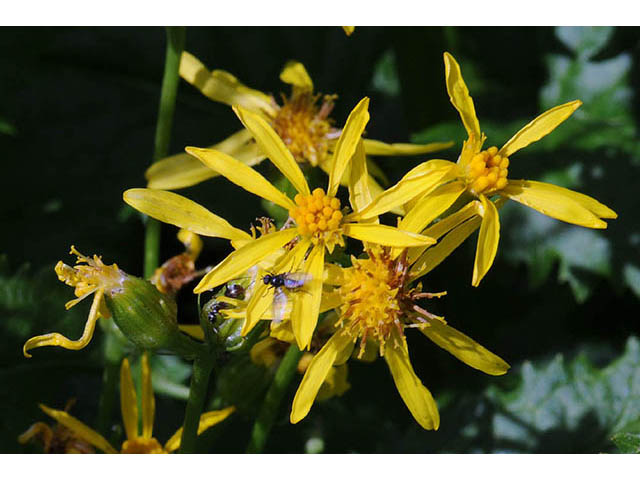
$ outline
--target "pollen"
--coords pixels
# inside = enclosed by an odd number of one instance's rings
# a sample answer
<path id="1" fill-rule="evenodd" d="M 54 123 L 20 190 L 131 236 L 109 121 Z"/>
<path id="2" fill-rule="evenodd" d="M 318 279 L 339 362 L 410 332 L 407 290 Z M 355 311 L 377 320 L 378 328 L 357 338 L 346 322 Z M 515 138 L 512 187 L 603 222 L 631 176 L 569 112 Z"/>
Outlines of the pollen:
<path id="1" fill-rule="evenodd" d="M 369 258 L 363 259 L 352 259 L 353 266 L 345 271 L 345 281 L 340 288 L 340 293 L 344 300 L 341 310 L 341 315 L 338 323 L 344 325 L 354 338 L 360 338 L 360 349 L 358 357 L 362 357 L 368 340 L 378 342 L 380 352 L 383 356 L 385 344 L 394 330 L 403 335 L 403 325 L 401 321 L 402 307 L 401 293 L 404 287 L 404 275 L 397 267 L 396 262 L 392 260 L 388 249 L 369 250 Z"/>
<path id="2" fill-rule="evenodd" d="M 477 195 L 491 193 L 504 188 L 508 182 L 507 177 L 508 173 L 509 159 L 499 155 L 497 147 L 493 146 L 486 150 L 475 154 L 468 166 L 467 175 L 467 184 L 472 193 Z"/>
<path id="3" fill-rule="evenodd" d="M 296 207 L 289 211 L 289 215 L 295 221 L 301 235 L 307 236 L 311 236 L 314 243 L 331 237 L 340 236 L 339 230 L 343 216 L 340 209 L 341 203 L 338 198 L 326 195 L 324 191 L 320 188 L 316 188 L 310 195 L 297 194 L 295 198 Z"/>
<path id="4" fill-rule="evenodd" d="M 284 98 L 284 103 L 278 111 L 273 121 L 273 126 L 275 130 L 285 143 L 297 162 L 302 163 L 307 162 L 315 167 L 327 157 L 329 146 L 329 136 L 332 120 L 328 118 L 333 108 L 335 96 L 324 96 L 322 104 L 318 105 L 322 95 L 314 95 L 309 92 L 296 93 L 289 98 Z"/>

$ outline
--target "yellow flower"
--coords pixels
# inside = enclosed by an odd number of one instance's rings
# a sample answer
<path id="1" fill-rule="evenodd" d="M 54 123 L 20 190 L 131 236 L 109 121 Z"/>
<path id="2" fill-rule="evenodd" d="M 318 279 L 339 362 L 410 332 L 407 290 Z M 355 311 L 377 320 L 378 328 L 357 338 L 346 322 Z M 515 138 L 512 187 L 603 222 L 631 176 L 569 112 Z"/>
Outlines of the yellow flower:
<path id="1" fill-rule="evenodd" d="M 286 145 L 297 162 L 318 166 L 328 173 L 331 169 L 331 154 L 335 149 L 340 131 L 332 126 L 333 122 L 330 116 L 336 96 L 315 94 L 313 82 L 302 63 L 292 61 L 287 63 L 280 74 L 280 79 L 293 87 L 289 97 L 282 96 L 284 104 L 278 105 L 273 97 L 262 92 L 247 87 L 231 74 L 221 70 L 210 71 L 192 54 L 184 52 L 181 59 L 180 73 L 183 78 L 212 100 L 232 106 L 237 105 L 264 118 L 274 129 Z M 218 174 L 185 153 L 163 159 L 149 168 L 145 174 L 149 188 L 169 190 L 193 186 Z M 249 166 L 258 165 L 268 154 L 256 144 L 247 130 L 240 130 L 221 142 L 209 147 L 232 156 Z M 366 153 L 372 155 L 413 155 L 433 152 L 453 146 L 452 142 L 433 143 L 422 145 L 398 143 L 392 144 L 366 139 L 364 143 Z M 371 177 L 370 180 L 375 193 L 381 191 L 380 186 Z M 384 179 L 383 174 L 376 168 L 372 173 Z"/>
<path id="2" fill-rule="evenodd" d="M 327 281 L 337 286 L 342 300 L 339 319 L 336 325 L 338 329 L 311 361 L 294 398 L 290 419 L 292 423 L 297 423 L 307 415 L 331 369 L 346 363 L 353 351 L 356 341 L 361 341 L 357 356 L 362 359 L 368 345 L 376 346 L 379 353 L 386 361 L 399 393 L 417 422 L 425 429 L 439 429 L 439 416 L 437 406 L 429 391 L 416 375 L 411 365 L 404 330 L 411 327 L 418 329 L 432 341 L 468 365 L 491 375 L 502 375 L 510 368 L 506 362 L 454 328 L 448 326 L 443 318 L 435 315 L 418 305 L 418 300 L 438 297 L 447 293 L 430 294 L 421 291 L 421 284 L 411 289 L 409 272 L 411 265 L 407 259 L 406 251 L 394 258 L 389 248 L 374 247 L 367 251 L 368 257 L 360 259 L 352 258 L 352 266 L 348 268 L 332 267 L 328 272 Z"/>
<path id="3" fill-rule="evenodd" d="M 602 219 L 618 217 L 615 212 L 591 197 L 551 184 L 534 181 L 508 179 L 508 169 L 512 155 L 551 132 L 571 115 L 582 103 L 578 100 L 555 107 L 538 116 L 514 135 L 502 148 L 492 147 L 482 150 L 485 137 L 480 128 L 472 99 L 462 77 L 459 65 L 451 55 L 445 52 L 444 56 L 447 90 L 452 103 L 459 113 L 468 135 L 457 163 L 435 160 L 419 165 L 396 185 L 398 195 L 391 202 L 382 195 L 369 205 L 369 212 L 362 212 L 361 218 L 376 214 L 376 204 L 386 202 L 396 205 L 409 202 L 411 207 L 398 227 L 405 230 L 419 232 L 435 218 L 446 211 L 465 192 L 475 199 L 464 215 L 457 216 L 459 223 L 449 222 L 450 228 L 455 229 L 474 215 L 482 217 L 474 265 L 472 284 L 476 287 L 492 265 L 497 251 L 500 226 L 498 212 L 492 197 L 515 200 L 548 216 L 570 223 L 590 228 L 606 228 L 607 224 Z M 432 175 L 415 179 L 415 173 L 429 167 L 435 172 L 446 172 L 434 183 Z"/>
<path id="4" fill-rule="evenodd" d="M 285 246 L 289 247 L 287 253 L 274 265 L 273 274 L 300 270 L 312 279 L 305 284 L 304 291 L 294 295 L 293 309 L 291 315 L 293 330 L 300 349 L 307 348 L 316 325 L 321 303 L 325 248 L 331 253 L 336 244 L 344 245 L 344 236 L 377 244 L 401 248 L 434 244 L 432 239 L 418 234 L 405 232 L 392 227 L 370 222 L 358 222 L 357 213 L 344 215 L 340 201 L 336 196 L 339 184 L 354 154 L 363 159 L 357 164 L 363 166 L 349 169 L 349 187 L 352 206 L 357 207 L 360 196 L 370 197 L 364 153 L 361 135 L 368 120 L 368 98 L 364 98 L 351 112 L 334 151 L 327 190 L 318 188 L 311 192 L 302 171 L 282 140 L 264 118 L 241 107 L 235 107 L 235 111 L 263 151 L 298 192 L 294 202 L 256 171 L 230 156 L 215 150 L 187 147 L 188 152 L 238 186 L 288 210 L 290 218 L 283 229 L 267 234 L 240 247 L 210 271 L 193 290 L 198 293 L 214 288 L 240 276 L 268 256 L 278 252 Z M 190 208 L 170 211 L 155 200 L 164 196 L 158 190 L 135 189 L 124 192 L 124 200 L 138 210 L 160 220 L 168 222 L 204 235 L 202 207 L 188 204 L 186 199 L 182 199 L 182 205 Z M 265 283 L 259 283 L 248 305 L 244 334 L 252 329 L 272 302 L 274 292 Z M 175 201 L 172 206 L 177 207 L 179 202 Z"/>
<path id="5" fill-rule="evenodd" d="M 117 264 L 105 265 L 99 256 L 95 255 L 91 258 L 83 255 L 72 246 L 70 253 L 78 257 L 76 267 L 71 267 L 60 261 L 55 268 L 59 280 L 75 288 L 75 294 L 78 298 L 66 303 L 65 308 L 69 309 L 91 294 L 95 294 L 83 334 L 78 340 L 73 341 L 58 333 L 51 333 L 34 337 L 28 340 L 23 347 L 24 357 L 31 358 L 28 350 L 45 346 L 58 346 L 71 350 L 78 350 L 83 348 L 91 341 L 98 317 L 110 318 L 111 314 L 106 306 L 104 297 L 120 290 L 126 278 L 126 274 L 118 268 Z"/>
<path id="6" fill-rule="evenodd" d="M 342 27 L 344 31 L 347 36 L 351 36 L 355 29 L 355 26 L 342 26 Z"/>
<path id="7" fill-rule="evenodd" d="M 155 406 L 148 355 L 144 354 L 141 361 L 142 369 L 142 400 L 141 404 L 142 430 L 141 435 L 138 428 L 138 408 L 137 397 L 128 360 L 124 359 L 121 366 L 121 380 L 120 384 L 122 416 L 127 438 L 121 446 L 120 453 L 149 454 L 171 453 L 180 447 L 182 427 L 162 446 L 152 434 L 155 412 Z M 44 405 L 39 406 L 48 415 L 72 432 L 75 436 L 102 451 L 110 454 L 119 452 L 103 436 L 69 414 L 65 411 L 52 409 Z M 201 415 L 198 430 L 199 434 L 224 420 L 234 411 L 236 407 L 230 407 L 220 410 L 207 412 Z"/>
<path id="8" fill-rule="evenodd" d="M 18 437 L 19 444 L 25 444 L 34 439 L 41 439 L 44 454 L 57 454 L 61 453 L 68 454 L 73 454 L 96 453 L 91 445 L 79 437 L 72 431 L 60 423 L 56 423 L 53 428 L 43 422 L 37 422 Z M 70 399 L 63 410 L 67 413 L 75 402 L 75 399 Z"/>

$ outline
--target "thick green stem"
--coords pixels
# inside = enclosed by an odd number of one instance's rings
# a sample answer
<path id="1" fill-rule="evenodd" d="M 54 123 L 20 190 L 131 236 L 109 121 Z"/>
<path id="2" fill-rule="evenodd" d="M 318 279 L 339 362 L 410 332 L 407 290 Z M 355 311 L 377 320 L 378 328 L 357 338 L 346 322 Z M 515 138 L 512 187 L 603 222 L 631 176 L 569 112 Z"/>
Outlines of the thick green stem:
<path id="1" fill-rule="evenodd" d="M 167 156 L 168 153 L 179 79 L 179 67 L 186 36 L 186 27 L 167 27 L 167 41 L 164 72 L 161 90 L 159 109 L 156 128 L 155 143 L 153 162 Z M 149 218 L 146 225 L 145 238 L 144 271 L 144 278 L 150 278 L 159 264 L 160 224 L 157 220 Z"/>
<path id="2" fill-rule="evenodd" d="M 111 330 L 107 329 L 105 333 L 104 354 L 105 365 L 103 373 L 101 395 L 99 401 L 97 422 L 97 427 L 98 431 L 108 438 L 111 434 L 110 429 L 113 419 L 113 415 L 119 382 L 119 376 L 120 366 L 124 353 L 121 341 L 115 335 Z M 105 321 L 111 322 L 110 319 Z"/>
<path id="3" fill-rule="evenodd" d="M 272 383 L 265 397 L 259 414 L 254 424 L 250 442 L 247 448 L 247 453 L 261 453 L 265 445 L 274 422 L 284 395 L 296 371 L 298 363 L 302 353 L 295 344 L 290 346 L 282 360 L 277 370 Z"/>
<path id="4" fill-rule="evenodd" d="M 180 453 L 195 453 L 200 415 L 201 415 L 205 401 L 210 377 L 213 366 L 213 357 L 204 355 L 196 358 L 193 365 L 193 372 L 191 380 L 189 396 L 186 408 L 181 440 Z"/>

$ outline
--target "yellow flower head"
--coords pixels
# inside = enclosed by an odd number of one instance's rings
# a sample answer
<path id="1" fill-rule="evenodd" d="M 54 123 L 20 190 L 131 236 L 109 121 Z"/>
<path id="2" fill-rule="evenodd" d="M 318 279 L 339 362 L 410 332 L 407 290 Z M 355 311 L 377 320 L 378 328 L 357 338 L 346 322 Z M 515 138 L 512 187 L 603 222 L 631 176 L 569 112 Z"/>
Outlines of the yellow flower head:
<path id="1" fill-rule="evenodd" d="M 230 73 L 220 70 L 209 71 L 196 57 L 187 52 L 183 52 L 180 67 L 180 76 L 210 99 L 232 106 L 236 106 L 262 117 L 273 129 L 287 147 L 296 162 L 317 166 L 328 173 L 331 169 L 332 155 L 335 151 L 340 130 L 333 127 L 334 122 L 330 117 L 336 95 L 322 95 L 314 93 L 313 81 L 301 62 L 289 61 L 281 71 L 280 79 L 292 87 L 289 97 L 282 94 L 283 102 L 280 106 L 272 96 L 246 86 Z M 166 158 L 152 165 L 145 174 L 149 188 L 170 190 L 194 185 L 220 174 L 185 153 Z M 232 156 L 248 166 L 254 166 L 266 158 L 269 153 L 254 142 L 248 130 L 241 130 L 222 141 L 210 147 Z M 452 146 L 453 142 L 440 142 L 421 145 L 398 143 L 390 144 L 368 139 L 363 141 L 366 153 L 373 155 L 413 155 L 429 153 Z M 382 190 L 373 178 L 369 177 L 372 187 L 378 192 Z M 373 173 L 381 178 L 385 177 L 378 172 Z"/>
<path id="2" fill-rule="evenodd" d="M 115 264 L 105 265 L 99 256 L 95 255 L 91 258 L 83 255 L 72 246 L 70 253 L 77 256 L 77 266 L 71 267 L 60 261 L 55 268 L 59 280 L 75 288 L 75 294 L 78 298 L 65 303 L 65 308 L 69 309 L 91 294 L 95 294 L 83 334 L 78 340 L 73 341 L 58 333 L 51 333 L 34 337 L 28 340 L 23 347 L 23 353 L 28 359 L 32 356 L 26 352 L 31 349 L 46 346 L 58 346 L 72 350 L 78 350 L 83 348 L 91 341 L 95 328 L 96 323 L 99 317 L 107 318 L 112 317 L 104 301 L 104 295 L 111 295 L 120 291 L 127 275 Z"/>
<path id="3" fill-rule="evenodd" d="M 128 360 L 124 359 L 121 366 L 120 379 L 121 411 L 127 439 L 122 444 L 119 453 L 128 454 L 156 454 L 171 453 L 180 447 L 182 431 L 182 427 L 162 446 L 152 434 L 155 412 L 155 402 L 151 380 L 151 372 L 148 354 L 144 354 L 141 361 L 142 373 L 142 409 L 141 413 L 142 432 L 138 427 L 138 407 L 137 396 Z M 110 454 L 119 452 L 104 437 L 65 411 L 52 409 L 44 405 L 39 405 L 43 411 L 74 434 L 76 438 L 81 439 L 103 452 Z M 229 407 L 221 410 L 208 412 L 201 415 L 198 430 L 198 434 L 226 419 L 234 411 L 236 407 Z"/>
<path id="4" fill-rule="evenodd" d="M 334 366 L 344 364 L 351 354 L 356 341 L 360 340 L 359 359 L 363 356 L 368 345 L 375 345 L 389 367 L 398 391 L 417 422 L 425 429 L 437 429 L 439 425 L 439 414 L 432 396 L 416 375 L 411 365 L 404 332 L 406 328 L 417 328 L 435 343 L 472 367 L 492 375 L 502 375 L 510 368 L 508 364 L 460 332 L 447 325 L 443 318 L 429 312 L 417 303 L 423 299 L 437 298 L 447 293 L 422 293 L 421 286 L 411 287 L 412 277 L 410 273 L 412 264 L 405 249 L 399 256 L 394 256 L 389 248 L 372 247 L 367 252 L 367 258 L 352 259 L 352 266 L 348 268 L 334 268 L 329 271 L 328 282 L 337 285 L 342 304 L 339 311 L 338 329 L 311 361 L 294 399 L 291 414 L 291 422 L 296 423 L 306 416 L 317 397 L 320 387 Z"/>

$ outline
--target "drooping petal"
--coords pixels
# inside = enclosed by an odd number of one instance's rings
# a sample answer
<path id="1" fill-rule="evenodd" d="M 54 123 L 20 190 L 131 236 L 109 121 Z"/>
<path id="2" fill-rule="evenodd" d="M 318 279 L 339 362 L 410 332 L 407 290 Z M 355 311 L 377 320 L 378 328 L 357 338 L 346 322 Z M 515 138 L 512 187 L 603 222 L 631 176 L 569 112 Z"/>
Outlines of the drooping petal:
<path id="1" fill-rule="evenodd" d="M 378 216 L 408 202 L 412 199 L 420 196 L 431 190 L 436 189 L 440 184 L 450 180 L 449 175 L 456 166 L 454 163 L 442 160 L 432 160 L 423 164 L 411 171 L 407 174 L 396 184 L 375 197 L 362 211 L 355 212 L 347 217 L 350 219 L 365 219 Z"/>
<path id="2" fill-rule="evenodd" d="M 234 76 L 226 71 L 218 70 L 211 72 L 194 56 L 187 52 L 183 52 L 180 65 L 180 76 L 189 83 L 198 89 L 206 96 L 212 100 L 230 105 L 240 105 L 245 108 L 255 111 L 263 111 L 270 115 L 274 115 L 275 111 L 269 96 L 259 91 L 245 86 Z"/>
<path id="3" fill-rule="evenodd" d="M 343 234 L 362 241 L 390 247 L 410 247 L 434 244 L 436 241 L 430 237 L 411 232 L 407 232 L 391 226 L 376 224 L 351 223 L 343 225 Z"/>
<path id="4" fill-rule="evenodd" d="M 364 146 L 367 155 L 380 156 L 418 155 L 429 153 L 449 148 L 453 146 L 455 142 L 436 142 L 424 144 L 394 143 L 389 144 L 378 140 L 370 139 L 364 139 Z"/>
<path id="5" fill-rule="evenodd" d="M 151 375 L 151 370 L 149 362 L 149 355 L 146 351 L 142 356 L 141 360 L 142 376 L 142 437 L 145 438 L 150 439 L 152 436 L 155 412 L 155 401 L 152 384 Z"/>
<path id="6" fill-rule="evenodd" d="M 290 418 L 291 423 L 297 423 L 306 417 L 321 387 L 336 359 L 341 356 L 341 352 L 348 348 L 353 348 L 354 339 L 345 332 L 344 330 L 340 329 L 332 336 L 318 353 L 313 357 L 297 390 L 293 403 Z"/>
<path id="7" fill-rule="evenodd" d="M 579 99 L 562 105 L 557 106 L 541 114 L 517 132 L 497 153 L 503 157 L 509 157 L 518 151 L 539 140 L 551 132 L 577 110 L 583 104 Z"/>
<path id="8" fill-rule="evenodd" d="M 74 417 L 62 410 L 52 409 L 42 404 L 38 405 L 44 413 L 45 413 L 54 419 L 60 424 L 72 431 L 75 436 L 89 443 L 107 454 L 114 454 L 118 453 L 109 443 L 104 437 Z"/>
<path id="9" fill-rule="evenodd" d="M 444 56 L 446 85 L 450 100 L 453 105 L 458 111 L 469 137 L 478 141 L 481 137 L 481 132 L 473 101 L 470 95 L 461 73 L 460 67 L 452 55 L 445 51 Z"/>
<path id="10" fill-rule="evenodd" d="M 294 238 L 298 233 L 296 228 L 291 228 L 271 233 L 270 233 L 248 243 L 233 252 L 209 272 L 194 289 L 194 293 L 199 293 L 211 289 L 239 276 L 244 272 L 272 253 L 276 251 Z"/>
<path id="11" fill-rule="evenodd" d="M 123 198 L 126 203 L 141 212 L 164 223 L 168 223 L 204 236 L 217 237 L 232 240 L 243 240 L 252 239 L 249 234 L 232 226 L 224 219 L 214 214 L 197 203 L 182 196 L 168 191 L 138 188 L 124 191 Z"/>
<path id="12" fill-rule="evenodd" d="M 455 181 L 444 185 L 434 190 L 420 199 L 398 224 L 399 229 L 412 232 L 420 232 L 434 220 L 448 209 L 458 198 L 466 188 L 464 182 L 460 181 Z"/>
<path id="13" fill-rule="evenodd" d="M 493 202 L 483 195 L 479 195 L 483 208 L 483 214 L 478 239 L 473 272 L 472 285 L 477 287 L 492 265 L 496 255 L 499 241 L 500 224 L 499 219 L 498 212 Z"/>
<path id="14" fill-rule="evenodd" d="M 441 240 L 435 245 L 427 249 L 415 262 L 409 261 L 409 263 L 413 263 L 408 275 L 413 279 L 418 278 L 428 273 L 436 267 L 476 230 L 480 227 L 482 218 L 477 216 L 464 222 L 453 229 Z"/>
<path id="15" fill-rule="evenodd" d="M 303 350 L 309 346 L 314 331 L 317 324 L 322 294 L 322 287 L 324 260 L 324 246 L 320 244 L 312 249 L 303 266 L 303 272 L 309 275 L 310 279 L 305 284 L 302 291 L 295 294 L 291 316 L 292 327 L 299 349 Z"/>
<path id="16" fill-rule="evenodd" d="M 472 367 L 491 375 L 504 375 L 510 367 L 505 361 L 459 331 L 437 320 L 430 321 L 420 327 L 420 331 L 436 344 L 450 353 L 463 362 Z"/>
<path id="17" fill-rule="evenodd" d="M 59 346 L 66 349 L 73 350 L 79 350 L 85 347 L 91 341 L 97 321 L 100 316 L 100 308 L 104 293 L 104 289 L 98 289 L 95 293 L 93 301 L 82 336 L 77 340 L 73 341 L 58 333 L 51 333 L 30 338 L 23 346 L 23 353 L 26 358 L 30 358 L 33 356 L 27 352 L 32 349 L 47 346 Z"/>
<path id="18" fill-rule="evenodd" d="M 500 194 L 534 209 L 550 217 L 570 223 L 590 228 L 603 229 L 607 227 L 606 223 L 591 212 L 584 204 L 584 200 L 580 203 L 570 190 L 558 187 L 550 188 L 544 182 L 514 181 L 509 180 L 509 184 L 501 190 Z"/>
<path id="19" fill-rule="evenodd" d="M 217 172 L 235 184 L 246 190 L 288 210 L 295 207 L 294 202 L 277 188 L 257 171 L 228 155 L 222 152 L 214 150 L 191 147 L 187 147 L 186 151 L 198 159 L 209 168 Z"/>
<path id="20" fill-rule="evenodd" d="M 171 190 L 183 188 L 195 185 L 219 174 L 206 166 L 200 161 L 187 153 L 181 153 L 160 160 L 151 165 L 144 174 L 148 182 L 147 187 L 156 189 Z M 253 166 L 261 162 L 265 157 L 247 129 L 242 129 L 221 142 L 206 148 L 225 152 L 246 165 Z"/>
<path id="21" fill-rule="evenodd" d="M 355 151 L 351 164 L 349 184 L 349 198 L 352 209 L 356 211 L 362 210 L 371 202 L 373 197 L 369 187 L 369 177 L 365 152 L 362 140 L 360 140 Z"/>
<path id="22" fill-rule="evenodd" d="M 133 440 L 138 437 L 138 419 L 137 396 L 131 373 L 129 362 L 127 358 L 122 361 L 120 373 L 120 398 L 122 418 L 128 440 Z"/>
<path id="23" fill-rule="evenodd" d="M 248 130 L 250 131 L 262 151 L 291 183 L 298 192 L 304 195 L 310 195 L 309 187 L 299 166 L 293 156 L 279 136 L 267 121 L 259 115 L 239 106 L 234 108 L 235 113 Z"/>
<path id="24" fill-rule="evenodd" d="M 307 92 L 313 92 L 313 82 L 307 71 L 302 63 L 295 61 L 288 61 L 280 74 L 280 80 L 294 87 L 294 91 Z"/>
<path id="25" fill-rule="evenodd" d="M 261 319 L 265 319 L 265 313 L 273 303 L 274 299 L 274 293 L 273 288 L 261 281 L 256 286 L 246 307 L 246 317 L 242 330 L 241 335 L 246 336 L 257 324 Z M 275 266 L 272 273 L 277 274 L 292 271 L 296 271 L 303 260 L 304 256 L 310 245 L 310 240 L 306 238 L 302 238 L 291 251 L 284 255 L 283 259 Z M 258 278 L 260 279 L 264 276 L 263 271 L 259 269 Z"/>
<path id="26" fill-rule="evenodd" d="M 208 429 L 218 424 L 230 416 L 235 411 L 235 407 L 231 406 L 221 410 L 207 412 L 202 414 L 200 417 L 197 433 L 199 435 Z M 183 427 L 180 427 L 170 439 L 166 442 L 164 449 L 168 452 L 172 452 L 180 448 Z"/>
<path id="27" fill-rule="evenodd" d="M 422 383 L 413 370 L 409 357 L 405 339 L 398 339 L 398 343 L 396 346 L 389 343 L 385 349 L 384 356 L 390 370 L 397 389 L 409 410 L 415 419 L 424 429 L 431 430 L 438 430 L 440 421 L 437 406 L 432 396 L 429 391 Z"/>
<path id="28" fill-rule="evenodd" d="M 332 196 L 336 195 L 342 177 L 355 151 L 357 145 L 360 140 L 365 127 L 369 120 L 370 116 L 368 110 L 369 98 L 365 97 L 356 105 L 349 115 L 333 153 L 332 162 L 327 191 L 327 195 Z"/>
<path id="29" fill-rule="evenodd" d="M 509 180 L 508 186 L 515 190 L 517 187 L 524 188 L 534 188 L 540 190 L 545 190 L 552 194 L 569 198 L 591 212 L 596 216 L 600 218 L 614 219 L 617 218 L 617 213 L 602 203 L 591 197 L 575 191 L 548 183 L 528 180 Z"/>

